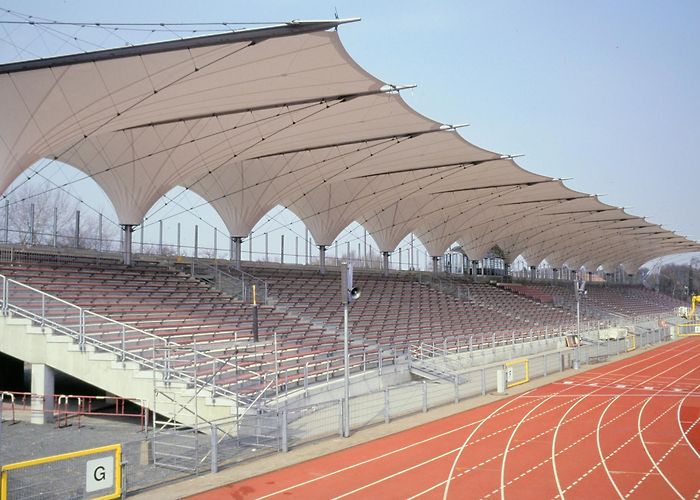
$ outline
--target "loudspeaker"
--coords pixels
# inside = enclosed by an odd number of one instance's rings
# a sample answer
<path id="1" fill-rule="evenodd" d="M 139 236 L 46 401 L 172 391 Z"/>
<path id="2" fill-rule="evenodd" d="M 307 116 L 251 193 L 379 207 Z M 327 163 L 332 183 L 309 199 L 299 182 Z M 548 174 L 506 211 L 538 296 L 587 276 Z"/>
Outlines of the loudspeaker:
<path id="1" fill-rule="evenodd" d="M 347 263 L 343 262 L 341 266 L 341 299 L 343 304 L 347 304 L 355 300 L 361 296 L 361 292 L 359 287 L 353 287 L 353 278 L 352 265 Z"/>

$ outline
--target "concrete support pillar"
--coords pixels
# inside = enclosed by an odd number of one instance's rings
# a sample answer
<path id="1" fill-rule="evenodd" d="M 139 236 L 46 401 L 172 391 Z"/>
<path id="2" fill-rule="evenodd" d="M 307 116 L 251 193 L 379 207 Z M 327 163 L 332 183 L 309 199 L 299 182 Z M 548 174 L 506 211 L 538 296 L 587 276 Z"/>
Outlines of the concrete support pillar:
<path id="1" fill-rule="evenodd" d="M 325 275 L 326 273 L 326 263 L 325 259 L 326 255 L 326 245 L 318 245 L 319 251 L 320 273 L 320 274 Z"/>
<path id="2" fill-rule="evenodd" d="M 535 281 L 536 279 L 536 266 L 530 266 L 530 281 Z"/>
<path id="3" fill-rule="evenodd" d="M 230 236 L 231 244 L 231 249 L 230 253 L 233 264 L 236 269 L 240 269 L 241 265 L 242 255 L 242 244 L 244 237 L 240 236 Z"/>
<path id="4" fill-rule="evenodd" d="M 383 268 L 382 266 L 383 272 L 383 276 L 388 276 L 389 272 L 389 260 L 390 252 L 386 251 L 382 251 L 382 256 Z"/>
<path id="5" fill-rule="evenodd" d="M 631 284 L 633 283 L 634 275 L 632 274 L 627 274 L 627 283 Z"/>
<path id="6" fill-rule="evenodd" d="M 510 264 L 506 262 L 504 262 L 504 276 L 509 276 L 510 274 Z"/>
<path id="7" fill-rule="evenodd" d="M 432 256 L 432 261 L 433 275 L 437 275 L 439 272 L 439 261 L 440 257 L 438 256 Z"/>
<path id="8" fill-rule="evenodd" d="M 571 270 L 570 272 L 570 276 L 572 280 L 576 280 L 577 278 L 577 271 L 575 270 Z"/>
<path id="9" fill-rule="evenodd" d="M 590 272 L 589 270 L 588 275 L 588 281 L 591 282 L 593 277 L 593 272 Z"/>
<path id="10" fill-rule="evenodd" d="M 43 424 L 53 421 L 52 414 L 54 403 L 54 370 L 45 364 L 35 363 L 31 365 L 31 391 L 32 395 L 31 404 L 31 415 L 30 420 L 32 424 Z"/>
<path id="11" fill-rule="evenodd" d="M 122 229 L 124 238 L 123 239 L 124 243 L 123 248 L 123 264 L 127 266 L 132 266 L 132 235 L 135 229 L 136 225 L 130 224 L 121 224 Z"/>
<path id="12" fill-rule="evenodd" d="M 473 260 L 471 261 L 472 265 L 472 273 L 475 277 L 478 273 L 478 269 L 479 261 L 477 260 Z"/>
<path id="13" fill-rule="evenodd" d="M 552 278 L 555 282 L 558 278 L 558 269 L 556 268 L 552 268 Z"/>

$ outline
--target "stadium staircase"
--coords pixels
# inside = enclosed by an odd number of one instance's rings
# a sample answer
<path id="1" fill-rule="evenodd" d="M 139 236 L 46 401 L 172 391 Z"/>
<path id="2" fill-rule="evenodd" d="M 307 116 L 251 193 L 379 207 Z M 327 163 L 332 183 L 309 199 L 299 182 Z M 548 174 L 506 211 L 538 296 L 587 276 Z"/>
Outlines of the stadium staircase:
<path id="1" fill-rule="evenodd" d="M 194 406 L 201 418 L 213 419 L 243 411 L 261 397 L 278 391 L 280 383 L 288 386 L 326 378 L 342 371 L 342 344 L 339 338 L 327 336 L 324 330 L 296 316 L 263 304 L 258 307 L 259 342 L 254 342 L 251 305 L 204 284 L 181 272 L 153 263 L 139 263 L 133 267 L 126 267 L 111 261 L 75 258 L 52 262 L 49 255 L 36 260 L 16 251 L 11 260 L 0 262 L 3 290 L 3 320 L 0 349 L 10 355 L 29 362 L 43 363 L 114 394 L 147 402 L 148 407 L 161 413 L 170 405 L 182 423 L 194 419 Z M 352 368 L 371 362 L 371 352 L 353 353 Z M 157 402 L 154 393 L 161 396 Z"/>
<path id="2" fill-rule="evenodd" d="M 410 360 L 410 370 L 413 375 L 430 380 L 442 380 L 450 382 L 454 381 L 460 372 L 464 370 L 459 361 L 452 356 L 450 351 L 440 347 L 422 343 L 411 347 Z"/>

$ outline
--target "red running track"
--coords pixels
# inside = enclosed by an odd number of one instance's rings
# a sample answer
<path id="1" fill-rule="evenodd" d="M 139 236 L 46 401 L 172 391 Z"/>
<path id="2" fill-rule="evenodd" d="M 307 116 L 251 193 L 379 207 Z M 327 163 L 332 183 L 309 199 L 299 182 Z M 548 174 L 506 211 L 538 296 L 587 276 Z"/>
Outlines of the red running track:
<path id="1" fill-rule="evenodd" d="M 197 499 L 300 498 L 506 498 L 700 498 L 700 339 L 690 338 L 650 350 L 638 356 L 606 365 L 531 391 L 361 445 L 198 495 Z"/>

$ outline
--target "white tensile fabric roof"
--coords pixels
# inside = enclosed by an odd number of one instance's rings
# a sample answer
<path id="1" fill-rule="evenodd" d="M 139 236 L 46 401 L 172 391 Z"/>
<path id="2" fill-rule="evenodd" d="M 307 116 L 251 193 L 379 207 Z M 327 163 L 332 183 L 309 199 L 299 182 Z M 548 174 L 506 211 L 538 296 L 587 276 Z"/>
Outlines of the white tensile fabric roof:
<path id="1" fill-rule="evenodd" d="M 169 42 L 0 65 L 0 165 L 0 189 L 4 191 L 24 170 L 41 158 L 58 159 L 92 176 L 112 201 L 121 224 L 138 225 L 156 201 L 175 186 L 184 186 L 199 194 L 218 211 L 232 236 L 246 236 L 263 215 L 278 204 L 289 208 L 306 224 L 318 245 L 328 245 L 354 220 L 364 225 L 383 251 L 393 251 L 405 235 L 414 233 L 433 256 L 441 255 L 456 240 L 475 261 L 497 244 L 511 260 L 522 254 L 531 265 L 546 259 L 551 265 L 610 269 L 622 263 L 630 273 L 652 257 L 700 249 L 698 244 L 599 201 L 596 197 L 568 189 L 561 181 L 523 170 L 513 159 L 469 144 L 452 127 L 430 120 L 411 109 L 399 95 L 400 87 L 388 85 L 363 71 L 345 51 L 334 28 L 345 20 L 300 22 Z"/>

